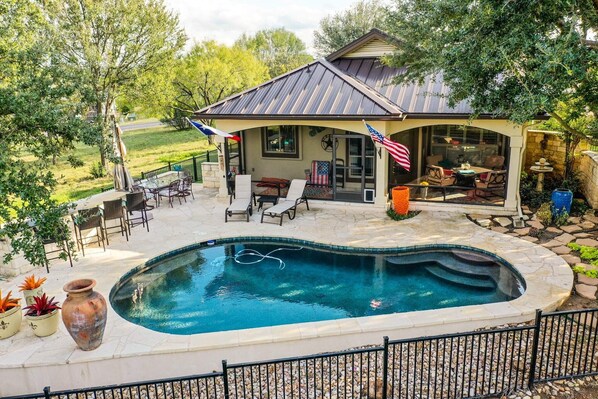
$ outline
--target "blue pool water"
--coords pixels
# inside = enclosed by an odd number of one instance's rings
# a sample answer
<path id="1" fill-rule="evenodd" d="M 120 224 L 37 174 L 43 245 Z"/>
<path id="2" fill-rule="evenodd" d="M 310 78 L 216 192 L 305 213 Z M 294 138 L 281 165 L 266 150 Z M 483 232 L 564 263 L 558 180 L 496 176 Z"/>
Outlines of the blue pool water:
<path id="1" fill-rule="evenodd" d="M 507 301 L 523 293 L 523 283 L 510 268 L 488 255 L 461 249 L 425 249 L 409 252 L 382 250 L 378 253 L 370 250 L 366 253 L 330 251 L 304 244 L 298 245 L 283 243 L 245 241 L 220 244 L 189 249 L 177 254 L 152 261 L 124 276 L 111 292 L 110 299 L 115 310 L 125 319 L 156 331 L 177 334 L 191 334 L 393 313 Z"/>

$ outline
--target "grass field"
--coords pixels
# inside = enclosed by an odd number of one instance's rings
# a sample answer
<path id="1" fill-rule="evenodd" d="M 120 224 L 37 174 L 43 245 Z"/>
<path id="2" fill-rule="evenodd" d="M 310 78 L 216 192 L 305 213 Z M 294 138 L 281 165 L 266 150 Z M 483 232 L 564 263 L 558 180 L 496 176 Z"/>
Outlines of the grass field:
<path id="1" fill-rule="evenodd" d="M 164 166 L 166 162 L 179 160 L 203 153 L 210 148 L 205 136 L 194 129 L 183 131 L 178 131 L 170 127 L 160 127 L 156 128 L 130 131 L 123 133 L 123 140 L 127 148 L 127 154 L 125 162 L 134 177 L 139 177 L 142 171 L 147 171 Z M 61 157 L 52 169 L 56 176 L 59 183 L 54 197 L 62 202 L 76 200 L 100 192 L 102 188 L 113 187 L 113 180 L 111 176 L 100 178 L 93 178 L 90 172 L 91 164 L 99 162 L 99 152 L 97 148 L 78 143 L 74 151 Z M 76 168 L 71 167 L 67 159 L 67 155 L 73 155 L 85 162 L 83 166 Z"/>

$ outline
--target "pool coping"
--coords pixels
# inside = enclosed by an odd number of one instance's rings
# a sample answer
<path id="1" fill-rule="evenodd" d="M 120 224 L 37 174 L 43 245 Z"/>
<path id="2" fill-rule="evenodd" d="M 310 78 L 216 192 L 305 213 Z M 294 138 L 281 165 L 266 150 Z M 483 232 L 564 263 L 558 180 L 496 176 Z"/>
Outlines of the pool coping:
<path id="1" fill-rule="evenodd" d="M 371 226 L 379 233 L 366 239 L 353 239 L 331 235 L 316 240 L 309 236 L 310 231 L 296 230 L 276 230 L 276 237 L 294 240 L 303 239 L 323 245 L 346 246 L 357 248 L 405 248 L 417 243 L 454 246 L 463 245 L 497 256 L 512 265 L 525 280 L 526 292 L 513 301 L 487 304 L 296 324 L 190 335 L 178 335 L 155 332 L 122 319 L 109 305 L 109 322 L 102 345 L 94 351 L 84 352 L 74 348 L 72 341 L 64 340 L 64 328 L 53 336 L 35 340 L 38 345 L 26 350 L 21 346 L 17 356 L 0 355 L 0 367 L 8 380 L 22 378 L 21 370 L 25 369 L 30 383 L 38 389 L 45 384 L 57 389 L 91 386 L 207 372 L 219 369 L 222 358 L 235 362 L 256 361 L 324 352 L 371 344 L 380 344 L 384 335 L 396 339 L 465 331 L 533 320 L 537 308 L 546 311 L 554 310 L 568 298 L 573 284 L 573 271 L 563 259 L 545 248 L 520 239 L 480 228 L 463 217 L 445 216 L 425 213 L 395 225 L 375 222 Z M 419 224 L 435 221 L 444 228 L 456 229 L 452 236 L 440 235 L 408 238 Z M 188 240 L 189 246 L 204 241 L 237 238 L 240 234 L 236 230 L 215 232 L 201 240 Z M 172 366 L 165 370 L 144 370 L 147 363 L 153 361 L 165 362 Z M 1 395 L 24 393 L 22 384 L 18 387 L 0 386 Z M 35 350 L 55 342 L 57 348 L 36 353 Z M 110 277 L 112 286 L 124 275 L 124 269 L 117 278 Z M 241 234 L 247 237 L 260 238 L 259 231 L 255 235 Z M 395 229 L 398 224 L 403 228 L 399 236 Z M 398 239 L 404 239 L 405 245 L 399 245 Z"/>

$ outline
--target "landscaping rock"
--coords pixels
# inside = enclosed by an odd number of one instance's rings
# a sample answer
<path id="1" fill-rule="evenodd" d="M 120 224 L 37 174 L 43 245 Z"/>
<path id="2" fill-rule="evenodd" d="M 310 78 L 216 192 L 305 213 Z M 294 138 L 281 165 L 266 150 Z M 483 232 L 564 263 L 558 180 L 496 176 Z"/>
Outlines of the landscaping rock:
<path id="1" fill-rule="evenodd" d="M 541 245 L 547 248 L 552 248 L 560 246 L 564 245 L 563 244 L 563 242 L 555 240 L 552 240 L 542 244 Z"/>
<path id="2" fill-rule="evenodd" d="M 569 217 L 568 220 L 569 223 L 574 224 L 579 224 L 581 222 L 581 218 L 577 217 Z"/>
<path id="3" fill-rule="evenodd" d="M 562 226 L 561 229 L 562 230 L 568 233 L 572 233 L 582 231 L 582 228 L 578 225 L 577 225 L 573 224 L 575 225 Z"/>
<path id="4" fill-rule="evenodd" d="M 590 215 L 585 215 L 584 218 L 584 220 L 591 222 L 595 224 L 598 224 L 598 216 Z"/>
<path id="5" fill-rule="evenodd" d="M 560 256 L 570 265 L 575 265 L 581 262 L 581 259 L 578 257 L 573 255 L 567 254 Z"/>
<path id="6" fill-rule="evenodd" d="M 486 228 L 490 226 L 492 222 L 490 219 L 480 219 L 475 221 L 482 227 L 484 227 Z"/>
<path id="7" fill-rule="evenodd" d="M 530 217 L 526 214 L 525 214 L 520 218 L 525 221 L 531 220 L 530 219 Z"/>
<path id="8" fill-rule="evenodd" d="M 531 228 L 529 227 L 525 227 L 527 228 L 514 229 L 513 232 L 518 234 L 521 235 L 528 235 L 530 231 Z"/>
<path id="9" fill-rule="evenodd" d="M 512 220 L 510 218 L 504 217 L 498 217 L 493 220 L 500 225 L 502 227 L 506 227 L 511 225 L 512 224 Z"/>
<path id="10" fill-rule="evenodd" d="M 571 250 L 569 247 L 563 246 L 558 246 L 560 247 L 555 247 L 551 249 L 552 251 L 553 252 L 559 255 L 562 255 L 567 254 L 571 252 Z"/>
<path id="11" fill-rule="evenodd" d="M 588 233 L 577 233 L 573 234 L 575 237 L 580 238 L 585 238 L 592 237 L 592 235 Z"/>
<path id="12" fill-rule="evenodd" d="M 538 241 L 538 237 L 526 236 L 519 237 L 526 241 L 534 243 Z"/>
<path id="13" fill-rule="evenodd" d="M 529 215 L 533 213 L 529 208 L 528 206 L 524 205 L 521 208 L 523 213 L 527 215 Z"/>
<path id="14" fill-rule="evenodd" d="M 544 229 L 544 225 L 538 221 L 536 220 L 532 220 L 528 222 L 527 221 L 528 226 L 538 229 Z"/>
<path id="15" fill-rule="evenodd" d="M 598 245 L 598 241 L 594 239 L 586 238 L 576 239 L 576 243 L 580 245 L 592 247 L 597 247 Z"/>
<path id="16" fill-rule="evenodd" d="M 596 292 L 598 291 L 598 287 L 582 284 L 576 284 L 575 287 L 577 294 L 587 299 L 596 299 Z"/>
<path id="17" fill-rule="evenodd" d="M 574 240 L 575 238 L 573 235 L 566 233 L 554 238 L 556 240 L 564 244 L 567 244 Z"/>
<path id="18" fill-rule="evenodd" d="M 562 230 L 556 227 L 549 227 L 545 230 L 548 232 L 560 234 L 562 233 Z"/>
<path id="19" fill-rule="evenodd" d="M 577 273 L 578 281 L 578 283 L 593 286 L 598 286 L 598 278 L 592 278 L 587 276 L 583 274 Z"/>
<path id="20" fill-rule="evenodd" d="M 504 234 L 505 233 L 509 231 L 507 228 L 498 226 L 494 226 L 496 227 L 492 227 L 491 230 L 496 232 Z"/>
<path id="21" fill-rule="evenodd" d="M 579 224 L 584 230 L 589 230 L 594 228 L 596 224 L 589 221 L 585 221 Z"/>

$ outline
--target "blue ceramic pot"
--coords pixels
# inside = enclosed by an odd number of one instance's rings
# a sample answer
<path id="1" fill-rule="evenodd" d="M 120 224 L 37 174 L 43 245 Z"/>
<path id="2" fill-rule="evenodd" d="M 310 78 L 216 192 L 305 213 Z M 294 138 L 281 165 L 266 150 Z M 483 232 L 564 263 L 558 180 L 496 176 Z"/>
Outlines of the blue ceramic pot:
<path id="1" fill-rule="evenodd" d="M 571 211 L 571 206 L 573 197 L 573 193 L 567 189 L 562 189 L 558 188 L 560 189 L 555 189 L 552 193 L 551 198 L 553 205 L 552 211 L 554 216 L 559 216 L 565 210 L 569 215 Z"/>

